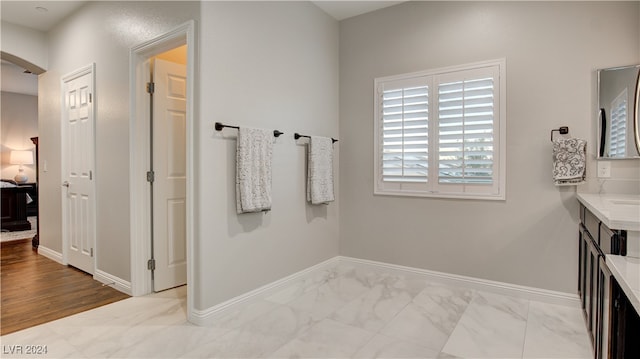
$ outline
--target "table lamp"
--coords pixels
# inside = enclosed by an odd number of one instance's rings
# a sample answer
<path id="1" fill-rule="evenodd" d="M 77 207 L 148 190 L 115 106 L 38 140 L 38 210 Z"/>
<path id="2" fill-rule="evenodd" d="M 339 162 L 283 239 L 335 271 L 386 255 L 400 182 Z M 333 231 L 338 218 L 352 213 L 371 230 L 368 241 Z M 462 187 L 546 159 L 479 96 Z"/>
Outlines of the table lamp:
<path id="1" fill-rule="evenodd" d="M 29 165 L 33 164 L 33 152 L 29 150 L 13 150 L 10 154 L 10 164 L 19 164 L 19 170 L 14 179 L 17 183 L 27 183 L 28 177 L 24 172 L 23 165 Z"/>

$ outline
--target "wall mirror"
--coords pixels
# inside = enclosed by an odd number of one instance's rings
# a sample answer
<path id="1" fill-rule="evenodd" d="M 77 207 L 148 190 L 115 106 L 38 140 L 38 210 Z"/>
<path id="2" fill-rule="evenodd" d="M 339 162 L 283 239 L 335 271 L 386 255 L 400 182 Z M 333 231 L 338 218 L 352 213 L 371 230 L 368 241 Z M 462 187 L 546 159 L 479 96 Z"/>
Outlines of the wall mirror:
<path id="1" fill-rule="evenodd" d="M 640 139 L 638 125 L 638 118 L 640 111 L 640 65 L 602 69 L 598 70 L 598 107 L 599 111 L 598 118 L 598 158 L 607 159 L 617 159 L 640 158 Z"/>

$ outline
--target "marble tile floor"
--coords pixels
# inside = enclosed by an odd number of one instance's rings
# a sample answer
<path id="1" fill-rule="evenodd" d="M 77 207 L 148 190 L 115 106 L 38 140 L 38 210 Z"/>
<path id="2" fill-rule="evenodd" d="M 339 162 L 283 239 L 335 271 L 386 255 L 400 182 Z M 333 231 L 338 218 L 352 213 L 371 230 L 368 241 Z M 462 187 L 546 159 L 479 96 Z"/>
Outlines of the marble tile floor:
<path id="1" fill-rule="evenodd" d="M 395 274 L 369 271 L 342 264 L 334 268 L 321 271 L 273 294 L 218 317 L 213 324 L 201 328 L 186 322 L 186 287 L 142 297 L 134 297 L 86 312 L 1 337 L 1 358 L 339 358 L 592 358 L 592 352 L 580 309 L 520 299 L 492 293 L 451 286 Z M 25 355 L 30 346 L 46 346 L 47 354 Z"/>

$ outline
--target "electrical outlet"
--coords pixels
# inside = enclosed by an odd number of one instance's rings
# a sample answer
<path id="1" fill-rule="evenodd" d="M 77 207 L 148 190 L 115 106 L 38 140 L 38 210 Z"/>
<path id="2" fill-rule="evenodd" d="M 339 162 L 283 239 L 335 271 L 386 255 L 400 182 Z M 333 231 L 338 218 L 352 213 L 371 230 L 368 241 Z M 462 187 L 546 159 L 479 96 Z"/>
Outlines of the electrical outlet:
<path id="1" fill-rule="evenodd" d="M 600 178 L 609 178 L 611 175 L 611 162 L 609 161 L 597 161 L 597 177 Z"/>

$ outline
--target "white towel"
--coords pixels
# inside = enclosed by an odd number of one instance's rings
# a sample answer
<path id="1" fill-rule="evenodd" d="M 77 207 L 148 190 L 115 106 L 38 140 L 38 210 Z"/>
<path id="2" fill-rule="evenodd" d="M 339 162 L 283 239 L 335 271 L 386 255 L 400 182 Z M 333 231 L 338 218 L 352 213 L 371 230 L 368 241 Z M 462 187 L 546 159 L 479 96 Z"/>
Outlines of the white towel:
<path id="1" fill-rule="evenodd" d="M 308 149 L 307 188 L 307 201 L 313 204 L 324 204 L 334 201 L 333 162 L 333 142 L 331 138 L 311 136 Z"/>
<path id="2" fill-rule="evenodd" d="M 570 139 L 558 139 L 553 141 L 553 174 L 554 184 L 558 186 L 569 185 L 577 185 L 585 182 L 586 176 L 586 140 L 575 138 Z"/>
<path id="3" fill-rule="evenodd" d="M 237 214 L 244 213 L 267 211 L 271 210 L 271 196 L 273 137 L 273 131 L 258 129 L 241 127 L 238 131 L 237 144 L 236 188 Z"/>

